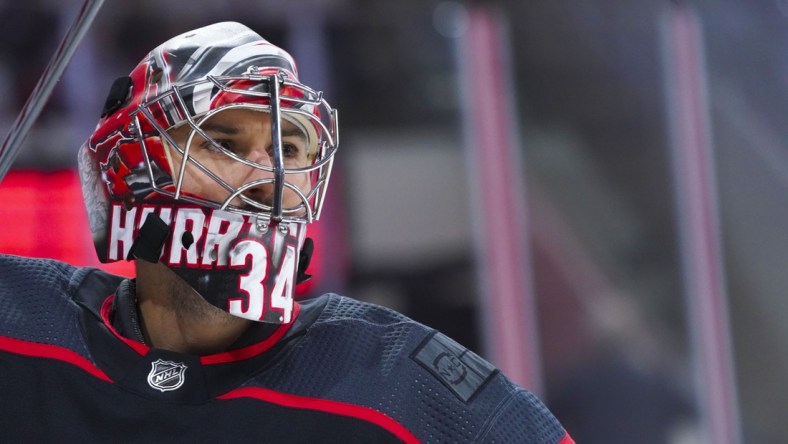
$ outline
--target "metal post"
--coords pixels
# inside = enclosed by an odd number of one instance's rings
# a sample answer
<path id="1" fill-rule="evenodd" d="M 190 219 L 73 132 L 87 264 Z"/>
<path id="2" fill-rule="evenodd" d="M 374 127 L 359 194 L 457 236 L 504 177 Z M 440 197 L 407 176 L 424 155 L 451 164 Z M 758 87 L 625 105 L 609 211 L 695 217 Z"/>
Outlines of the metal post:
<path id="1" fill-rule="evenodd" d="M 464 124 L 466 132 L 466 155 L 475 232 L 475 243 L 486 351 L 490 360 L 504 371 L 511 379 L 538 394 L 542 392 L 540 343 L 533 286 L 529 232 L 526 216 L 526 200 L 522 156 L 515 107 L 516 90 L 511 78 L 507 29 L 504 18 L 499 14 L 480 6 L 467 11 L 467 28 L 458 39 L 458 60 Z"/>
<path id="2" fill-rule="evenodd" d="M 0 149 L 0 182 L 7 173 L 14 161 L 31 127 L 38 117 L 79 44 L 102 5 L 104 0 L 86 0 L 71 27 L 57 49 L 34 89 L 17 117 Z"/>
<path id="3" fill-rule="evenodd" d="M 672 3 L 662 24 L 664 42 L 665 80 L 671 141 L 681 260 L 694 366 L 695 378 L 704 437 L 703 441 L 718 444 L 733 444 L 741 441 L 732 347 L 731 342 L 715 173 L 715 167 L 707 93 L 707 78 L 705 70 L 704 49 L 699 20 L 691 8 L 679 3 Z"/>

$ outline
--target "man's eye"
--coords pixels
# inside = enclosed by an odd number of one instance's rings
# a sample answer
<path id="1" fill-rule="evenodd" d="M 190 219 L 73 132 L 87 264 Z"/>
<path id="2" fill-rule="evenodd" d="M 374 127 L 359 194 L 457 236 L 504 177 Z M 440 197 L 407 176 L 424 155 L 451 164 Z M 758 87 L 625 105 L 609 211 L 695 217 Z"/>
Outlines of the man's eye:
<path id="1" fill-rule="evenodd" d="M 292 144 L 284 144 L 282 148 L 283 155 L 286 157 L 298 157 L 299 152 L 299 148 L 296 145 Z"/>
<path id="2" fill-rule="evenodd" d="M 300 149 L 297 145 L 290 143 L 282 143 L 282 156 L 286 158 L 297 158 L 300 153 Z M 268 150 L 268 155 L 273 159 L 273 147 L 269 146 Z"/>
<path id="3" fill-rule="evenodd" d="M 228 150 L 232 151 L 233 149 L 234 144 L 230 141 L 226 140 L 215 140 L 215 143 L 224 148 Z"/>
<path id="4" fill-rule="evenodd" d="M 205 149 L 212 151 L 218 152 L 220 150 L 215 146 L 218 145 L 222 147 L 230 151 L 234 150 L 233 149 L 233 145 L 232 141 L 226 140 L 218 140 L 214 139 L 212 144 L 209 140 L 203 140 L 200 146 Z"/>

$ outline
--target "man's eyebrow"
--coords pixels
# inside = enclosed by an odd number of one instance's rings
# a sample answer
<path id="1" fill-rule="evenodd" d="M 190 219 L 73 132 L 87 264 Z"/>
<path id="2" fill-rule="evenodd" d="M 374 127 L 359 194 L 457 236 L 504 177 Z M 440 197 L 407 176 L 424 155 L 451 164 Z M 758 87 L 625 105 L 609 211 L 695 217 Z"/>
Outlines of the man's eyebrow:
<path id="1" fill-rule="evenodd" d="M 293 137 L 291 136 L 299 137 L 303 139 L 306 139 L 306 134 L 305 136 L 304 132 L 299 129 L 294 127 L 289 127 L 291 128 L 283 128 L 281 132 L 281 136 L 284 137 Z"/>
<path id="2" fill-rule="evenodd" d="M 200 127 L 205 132 L 219 133 L 225 135 L 235 135 L 240 132 L 239 128 L 235 126 L 219 123 L 208 122 Z M 283 128 L 281 133 L 282 137 L 298 137 L 306 139 L 306 135 L 300 129 L 293 127 L 288 128 Z"/>
<path id="3" fill-rule="evenodd" d="M 234 135 L 239 133 L 239 129 L 235 126 L 228 125 L 217 123 L 208 122 L 201 126 L 202 132 L 211 132 L 218 133 L 226 135 Z"/>

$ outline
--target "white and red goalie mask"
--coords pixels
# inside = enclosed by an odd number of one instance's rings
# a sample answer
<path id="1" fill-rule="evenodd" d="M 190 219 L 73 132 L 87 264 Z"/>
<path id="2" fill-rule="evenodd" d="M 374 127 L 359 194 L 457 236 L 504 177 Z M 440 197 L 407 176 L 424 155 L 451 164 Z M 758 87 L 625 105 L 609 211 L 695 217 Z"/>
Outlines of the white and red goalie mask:
<path id="1" fill-rule="evenodd" d="M 96 130 L 80 150 L 79 163 L 82 185 L 97 255 L 102 262 L 137 259 L 163 263 L 213 305 L 237 316 L 261 322 L 286 323 L 292 320 L 294 286 L 303 276 L 301 252 L 312 247 L 306 244 L 306 225 L 319 218 L 338 141 L 336 112 L 319 93 L 300 83 L 292 56 L 239 23 L 219 23 L 176 36 L 150 52 L 127 77 L 119 78 L 113 85 Z M 265 141 L 255 139 L 254 146 L 237 148 L 231 116 L 241 113 L 261 120 L 248 128 L 265 128 Z M 294 161 L 294 149 L 300 153 L 299 161 Z"/>

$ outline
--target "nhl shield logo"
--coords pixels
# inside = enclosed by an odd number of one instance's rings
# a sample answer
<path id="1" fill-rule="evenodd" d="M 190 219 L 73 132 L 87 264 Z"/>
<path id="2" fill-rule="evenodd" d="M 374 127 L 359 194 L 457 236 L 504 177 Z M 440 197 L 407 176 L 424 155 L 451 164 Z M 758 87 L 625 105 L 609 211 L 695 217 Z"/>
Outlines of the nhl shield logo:
<path id="1" fill-rule="evenodd" d="M 152 363 L 152 368 L 147 379 L 149 386 L 162 392 L 175 390 L 182 386 L 185 380 L 185 371 L 187 368 L 186 364 L 159 359 Z"/>

